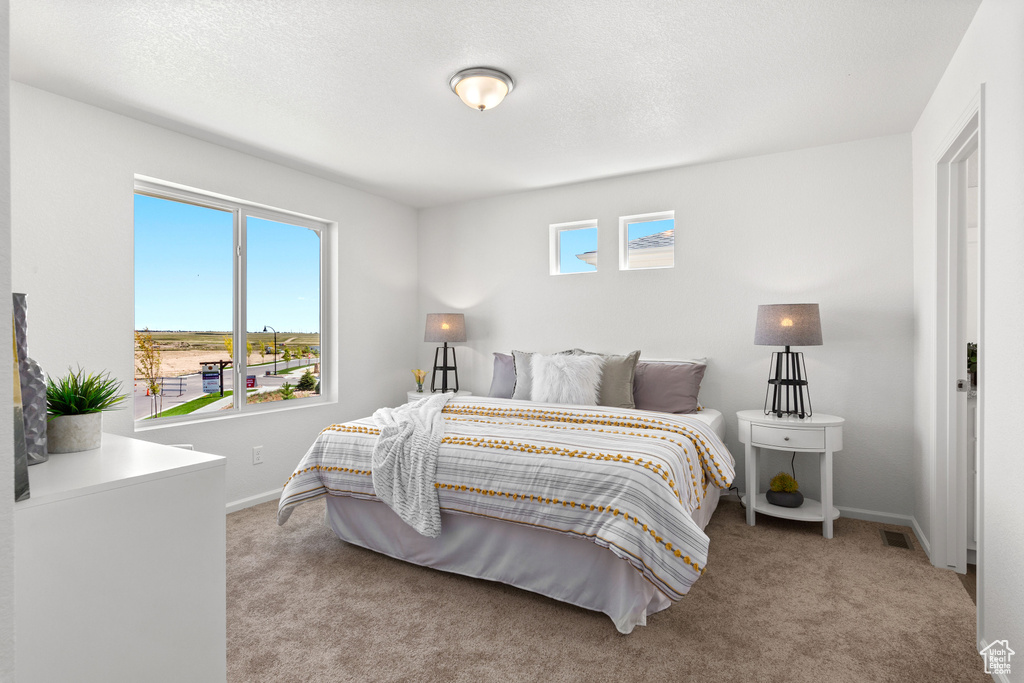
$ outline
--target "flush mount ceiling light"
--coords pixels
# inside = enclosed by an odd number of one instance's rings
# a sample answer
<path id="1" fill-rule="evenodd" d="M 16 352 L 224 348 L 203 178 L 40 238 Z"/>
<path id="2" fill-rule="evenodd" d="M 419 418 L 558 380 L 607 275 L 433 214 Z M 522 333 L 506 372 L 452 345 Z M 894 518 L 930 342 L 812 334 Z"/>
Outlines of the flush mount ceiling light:
<path id="1" fill-rule="evenodd" d="M 501 103 L 505 96 L 513 90 L 514 83 L 511 77 L 503 72 L 489 68 L 478 67 L 463 70 L 454 75 L 450 81 L 450 87 L 460 98 L 467 105 L 480 111 L 492 108 Z"/>

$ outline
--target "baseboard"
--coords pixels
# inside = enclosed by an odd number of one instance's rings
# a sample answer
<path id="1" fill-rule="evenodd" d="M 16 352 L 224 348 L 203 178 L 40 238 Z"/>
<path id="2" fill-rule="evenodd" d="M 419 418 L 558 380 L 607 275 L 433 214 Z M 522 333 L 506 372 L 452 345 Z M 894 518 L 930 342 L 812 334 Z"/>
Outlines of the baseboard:
<path id="1" fill-rule="evenodd" d="M 1002 683 L 1010 683 L 1010 679 L 1006 674 L 1000 673 L 990 674 L 994 681 L 998 681 Z M 989 645 L 984 638 L 978 641 L 978 648 L 979 654 L 986 649 Z M 1012 659 L 1011 664 L 1012 666 Z"/>
<path id="2" fill-rule="evenodd" d="M 915 516 L 912 519 L 913 522 L 912 527 L 919 543 L 929 559 L 933 564 L 929 541 L 923 531 L 920 527 Z"/>
<path id="3" fill-rule="evenodd" d="M 862 509 L 836 506 L 845 517 L 899 526 L 906 526 L 912 529 L 919 544 L 931 561 L 930 547 L 927 538 L 920 527 L 915 517 L 907 515 L 901 515 Z"/>
<path id="4" fill-rule="evenodd" d="M 278 499 L 282 493 L 279 488 L 274 490 L 252 496 L 228 503 L 225 510 L 227 514 L 270 501 Z"/>
<path id="5" fill-rule="evenodd" d="M 916 519 L 912 516 L 881 512 L 856 508 L 836 506 L 844 517 L 898 526 L 904 526 L 911 527 L 920 545 L 927 555 L 931 559 L 930 547 L 927 540 Z M 735 493 L 723 491 L 721 499 L 726 500 L 730 499 L 739 501 L 739 497 Z"/>
<path id="6" fill-rule="evenodd" d="M 911 526 L 913 519 L 909 516 L 848 507 L 836 506 L 842 516 L 857 519 L 899 526 Z"/>

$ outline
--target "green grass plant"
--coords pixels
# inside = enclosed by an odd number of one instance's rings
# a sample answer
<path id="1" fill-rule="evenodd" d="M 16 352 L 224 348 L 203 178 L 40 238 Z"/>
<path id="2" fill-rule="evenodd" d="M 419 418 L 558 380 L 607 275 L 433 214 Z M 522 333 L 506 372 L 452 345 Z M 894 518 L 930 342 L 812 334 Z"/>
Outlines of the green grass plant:
<path id="1" fill-rule="evenodd" d="M 286 369 L 284 368 L 279 369 L 275 374 L 282 375 L 301 370 L 304 368 L 310 368 L 313 364 L 311 363 L 307 365 L 299 365 L 290 367 Z"/>
<path id="2" fill-rule="evenodd" d="M 219 399 L 226 397 L 231 396 L 233 392 L 229 390 L 224 392 L 224 396 L 222 397 L 219 392 L 208 394 L 173 407 L 163 411 L 147 419 L 153 419 L 153 417 L 169 417 L 189 414 Z"/>
<path id="3" fill-rule="evenodd" d="M 94 413 L 124 407 L 119 405 L 128 395 L 119 392 L 122 386 L 120 381 L 110 377 L 109 373 L 87 374 L 80 367 L 76 373 L 69 368 L 69 374 L 55 379 L 47 375 L 47 411 L 50 417 Z"/>
<path id="4" fill-rule="evenodd" d="M 798 482 L 789 474 L 784 472 L 780 472 L 772 478 L 770 482 L 770 490 L 777 492 L 794 492 L 798 490 Z"/>

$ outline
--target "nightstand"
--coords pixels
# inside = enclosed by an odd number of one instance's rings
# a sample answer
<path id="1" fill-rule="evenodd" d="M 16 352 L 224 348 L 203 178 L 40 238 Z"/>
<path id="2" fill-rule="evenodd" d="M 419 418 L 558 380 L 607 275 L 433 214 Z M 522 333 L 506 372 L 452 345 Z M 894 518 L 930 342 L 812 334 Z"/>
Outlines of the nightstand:
<path id="1" fill-rule="evenodd" d="M 433 394 L 429 390 L 425 390 L 422 392 L 418 392 L 414 390 L 407 392 L 407 402 L 413 401 L 430 396 Z M 473 392 L 462 390 L 454 393 L 454 397 L 460 397 L 471 396 Z M 434 392 L 435 394 L 441 392 Z M 453 393 L 452 391 L 447 393 Z"/>
<path id="2" fill-rule="evenodd" d="M 841 515 L 832 504 L 832 453 L 842 450 L 842 434 L 844 419 L 836 416 L 816 414 L 802 419 L 791 416 L 779 417 L 764 414 L 762 410 L 744 410 L 737 413 L 740 442 L 745 445 L 746 493 L 742 499 L 745 505 L 748 525 L 755 526 L 755 514 L 759 513 L 792 520 L 822 522 L 824 538 L 833 538 L 833 521 Z M 821 501 L 806 498 L 799 508 L 787 508 L 767 503 L 766 494 L 757 492 L 758 485 L 757 456 L 761 449 L 801 453 L 820 453 Z"/>

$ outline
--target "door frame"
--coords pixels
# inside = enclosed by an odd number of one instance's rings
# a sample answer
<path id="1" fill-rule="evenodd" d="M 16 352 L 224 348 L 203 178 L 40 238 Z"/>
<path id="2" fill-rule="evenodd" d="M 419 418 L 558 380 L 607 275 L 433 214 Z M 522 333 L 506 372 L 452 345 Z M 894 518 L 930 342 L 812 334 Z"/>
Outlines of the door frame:
<path id="1" fill-rule="evenodd" d="M 978 256 L 978 385 L 984 387 L 984 276 L 985 215 L 984 84 L 956 123 L 936 159 L 937 217 L 937 289 L 936 328 L 935 461 L 931 509 L 932 535 L 931 546 L 933 566 L 966 572 L 967 548 L 967 489 L 968 467 L 966 443 L 966 394 L 956 391 L 956 379 L 967 377 L 962 315 L 966 303 L 963 284 L 965 273 L 965 206 L 958 188 L 966 171 L 965 159 L 977 148 L 979 177 Z M 984 440 L 984 391 L 979 391 L 977 408 L 977 460 L 978 464 L 976 506 L 978 561 L 980 565 L 984 538 L 983 496 Z M 983 600 L 983 574 L 979 569 L 977 590 L 978 620 L 980 625 Z"/>

